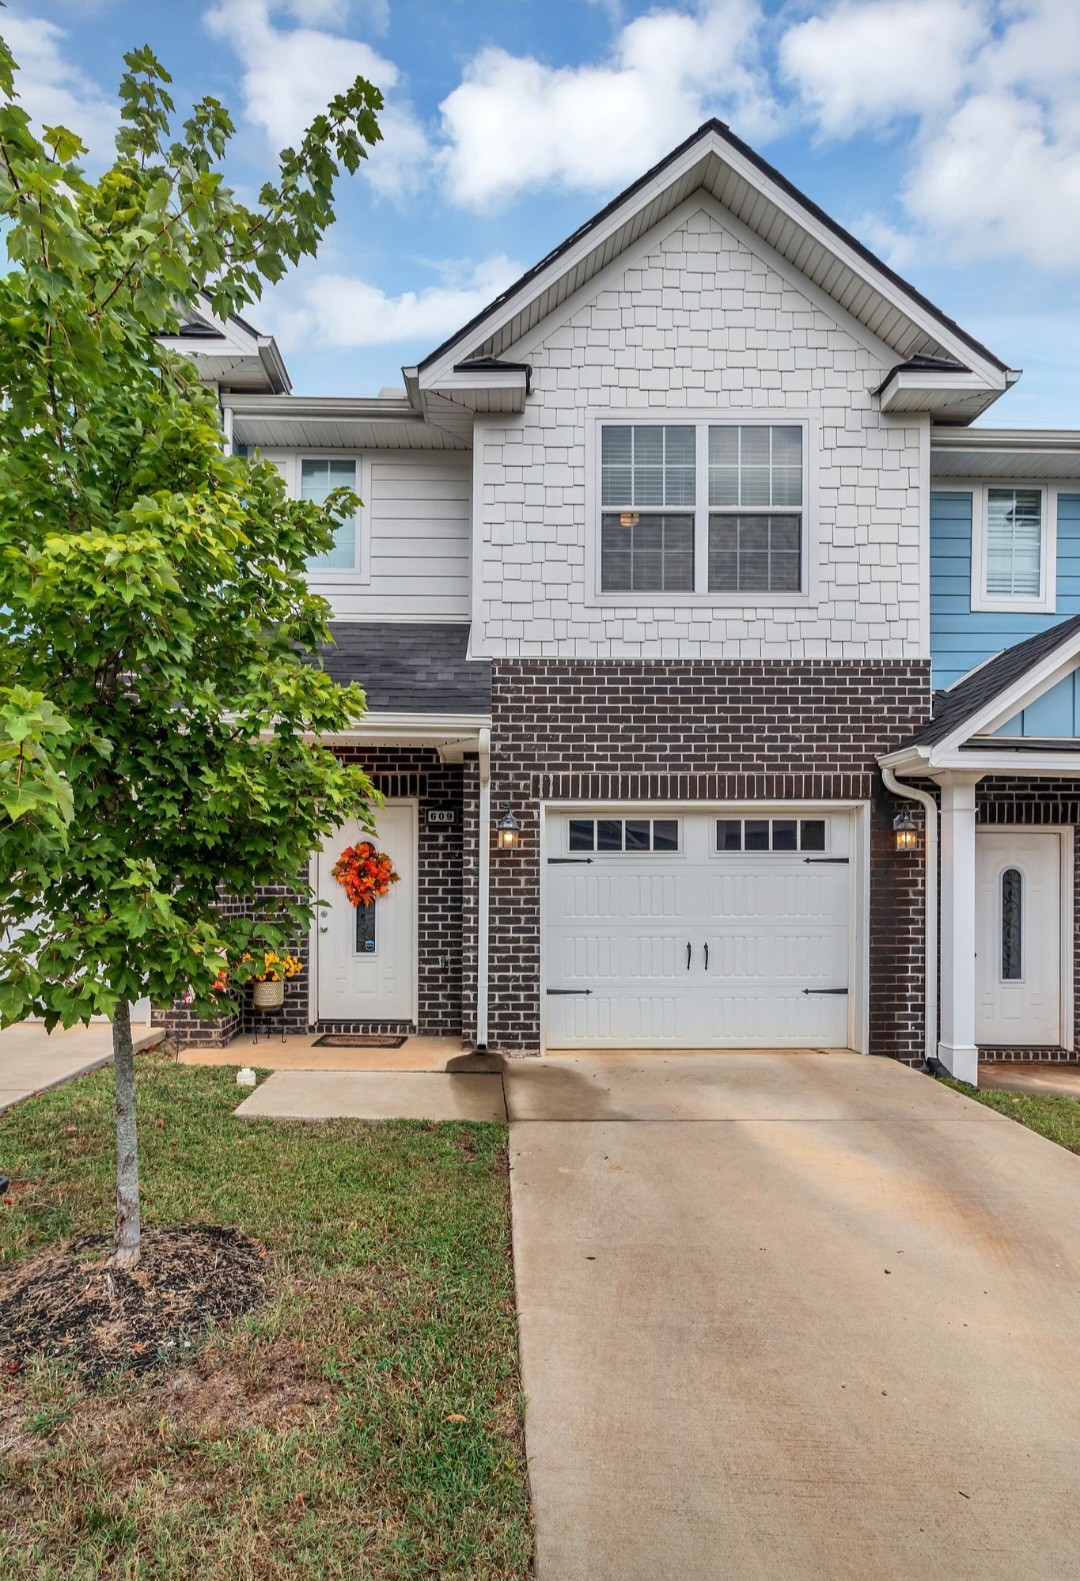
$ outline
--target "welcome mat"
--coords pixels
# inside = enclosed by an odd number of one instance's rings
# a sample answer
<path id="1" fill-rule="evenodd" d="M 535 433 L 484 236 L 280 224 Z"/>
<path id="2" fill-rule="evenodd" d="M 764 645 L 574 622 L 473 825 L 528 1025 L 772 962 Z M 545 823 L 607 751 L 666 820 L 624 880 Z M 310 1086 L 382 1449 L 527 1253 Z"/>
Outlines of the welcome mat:
<path id="1" fill-rule="evenodd" d="M 313 1047 L 398 1049 L 407 1041 L 407 1035 L 365 1035 L 343 1034 L 324 1034 L 315 1040 Z"/>

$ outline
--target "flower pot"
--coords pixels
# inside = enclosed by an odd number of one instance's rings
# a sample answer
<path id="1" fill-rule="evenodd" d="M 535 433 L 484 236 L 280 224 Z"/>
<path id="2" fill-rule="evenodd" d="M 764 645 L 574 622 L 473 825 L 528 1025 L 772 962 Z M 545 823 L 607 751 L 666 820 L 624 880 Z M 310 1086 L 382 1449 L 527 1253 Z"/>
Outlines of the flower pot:
<path id="1" fill-rule="evenodd" d="M 285 985 L 283 981 L 256 981 L 253 986 L 253 1006 L 259 1010 L 271 1010 L 281 1008 L 284 1002 Z"/>

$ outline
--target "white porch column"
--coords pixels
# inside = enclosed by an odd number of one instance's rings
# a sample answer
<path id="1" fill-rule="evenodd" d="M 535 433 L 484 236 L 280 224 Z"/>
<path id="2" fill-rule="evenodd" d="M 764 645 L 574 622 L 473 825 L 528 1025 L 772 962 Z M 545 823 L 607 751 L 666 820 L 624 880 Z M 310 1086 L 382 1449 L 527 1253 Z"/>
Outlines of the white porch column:
<path id="1" fill-rule="evenodd" d="M 978 1078 L 978 1055 L 975 1043 L 975 787 L 981 775 L 959 772 L 936 775 L 941 788 L 941 942 L 940 957 L 941 985 L 941 1014 L 938 1058 L 951 1075 L 975 1086 Z"/>

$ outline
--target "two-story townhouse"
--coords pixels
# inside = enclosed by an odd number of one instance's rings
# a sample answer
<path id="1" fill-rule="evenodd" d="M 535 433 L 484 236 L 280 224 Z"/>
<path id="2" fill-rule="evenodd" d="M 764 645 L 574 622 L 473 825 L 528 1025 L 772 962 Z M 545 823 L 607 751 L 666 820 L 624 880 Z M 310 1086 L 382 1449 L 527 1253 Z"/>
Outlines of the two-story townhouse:
<path id="1" fill-rule="evenodd" d="M 365 503 L 310 575 L 335 611 L 330 671 L 366 685 L 369 711 L 334 747 L 365 762 L 386 797 L 377 830 L 402 879 L 376 906 L 353 911 L 328 871 L 355 831 L 344 827 L 311 862 L 324 901 L 286 1012 L 295 1029 L 460 1032 L 465 1043 L 515 1054 L 562 1048 L 847 1047 L 915 1062 L 929 1054 L 974 1080 L 978 1050 L 1072 1049 L 1074 777 L 1073 664 L 1080 659 L 1080 587 L 1080 439 L 970 427 L 1017 375 L 845 232 L 719 122 L 708 123 L 377 399 L 294 397 L 268 337 L 205 316 L 177 339 L 218 386 L 228 441 L 274 459 L 296 492 L 317 498 L 346 481 Z M 185 1034 L 222 1040 L 237 1029 L 224 1023 Z"/>

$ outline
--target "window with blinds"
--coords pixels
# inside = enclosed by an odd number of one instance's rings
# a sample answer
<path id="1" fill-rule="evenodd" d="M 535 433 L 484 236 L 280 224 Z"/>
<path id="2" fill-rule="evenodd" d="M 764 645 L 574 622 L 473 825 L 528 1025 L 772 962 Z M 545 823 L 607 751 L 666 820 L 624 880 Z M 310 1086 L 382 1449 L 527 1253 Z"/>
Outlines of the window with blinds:
<path id="1" fill-rule="evenodd" d="M 991 597 L 1036 599 L 1042 592 L 1042 491 L 1037 488 L 1004 488 L 988 487 L 987 491 L 985 536 L 986 594 Z"/>
<path id="2" fill-rule="evenodd" d="M 322 505 L 333 491 L 344 487 L 357 492 L 357 463 L 353 459 L 330 457 L 326 458 L 305 458 L 301 460 L 300 498 Z M 355 516 L 349 516 L 339 523 L 333 545 L 328 551 L 310 558 L 307 563 L 309 570 L 355 570 L 357 565 L 357 524 Z"/>
<path id="3" fill-rule="evenodd" d="M 694 585 L 695 433 L 693 426 L 630 425 L 606 425 L 602 431 L 601 462 L 601 585 L 605 592 L 692 592 Z"/>
<path id="4" fill-rule="evenodd" d="M 601 593 L 799 594 L 803 589 L 805 518 L 804 428 L 799 424 L 700 423 L 604 423 L 600 437 Z"/>

